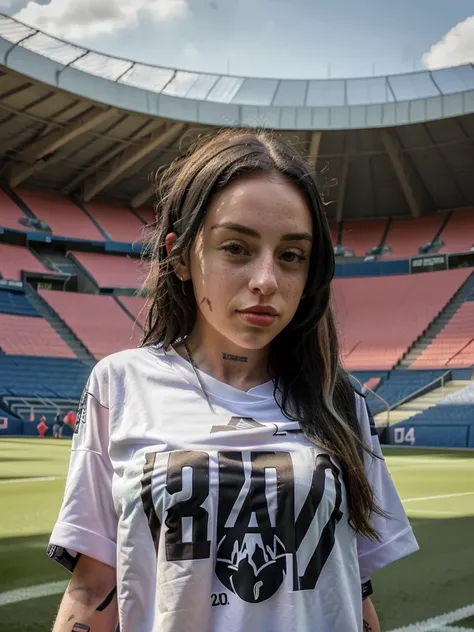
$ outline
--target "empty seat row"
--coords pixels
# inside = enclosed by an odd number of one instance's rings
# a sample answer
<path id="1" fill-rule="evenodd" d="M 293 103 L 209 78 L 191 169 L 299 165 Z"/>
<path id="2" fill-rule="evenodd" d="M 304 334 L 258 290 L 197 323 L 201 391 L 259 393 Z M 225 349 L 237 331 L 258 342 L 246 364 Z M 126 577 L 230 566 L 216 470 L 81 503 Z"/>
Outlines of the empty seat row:
<path id="1" fill-rule="evenodd" d="M 376 390 L 377 395 L 383 399 L 391 407 L 431 384 L 446 372 L 443 370 L 428 370 L 424 371 L 402 370 L 391 371 L 388 377 L 382 379 Z M 369 395 L 368 400 L 370 407 L 374 415 L 383 411 L 387 408 L 382 401 L 376 397 Z"/>
<path id="2" fill-rule="evenodd" d="M 43 397 L 69 399 L 79 399 L 91 369 L 78 359 L 68 359 L 45 357 L 30 357 L 11 355 L 0 355 L 0 394 L 5 396 L 28 397 L 42 396 Z"/>
<path id="3" fill-rule="evenodd" d="M 0 313 L 0 347 L 4 353 L 32 356 L 48 356 L 68 358 L 74 358 L 76 357 L 70 348 L 46 320 L 42 318 Z"/>
<path id="4" fill-rule="evenodd" d="M 23 292 L 19 292 L 6 289 L 0 287 L 0 313 L 7 314 L 15 314 L 25 316 L 39 317 L 39 315 L 33 305 L 29 301 Z"/>
<path id="5" fill-rule="evenodd" d="M 123 255 L 114 255 L 99 253 L 77 252 L 71 252 L 70 256 L 92 279 L 97 286 L 103 288 L 128 288 L 137 289 L 142 285 L 146 277 L 147 270 L 144 264 L 138 259 Z"/>
<path id="6" fill-rule="evenodd" d="M 455 270 L 428 273 L 421 275 L 347 279 L 336 279 L 333 286 L 335 314 L 341 338 L 342 354 L 345 365 L 350 371 L 365 370 L 389 370 L 399 362 L 408 349 L 430 324 L 472 272 L 468 269 Z"/>

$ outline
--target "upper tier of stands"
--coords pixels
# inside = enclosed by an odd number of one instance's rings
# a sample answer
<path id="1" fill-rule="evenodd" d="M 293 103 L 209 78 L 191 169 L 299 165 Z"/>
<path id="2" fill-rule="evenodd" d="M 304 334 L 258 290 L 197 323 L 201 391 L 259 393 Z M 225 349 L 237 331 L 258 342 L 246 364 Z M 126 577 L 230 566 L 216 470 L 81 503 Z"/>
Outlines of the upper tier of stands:
<path id="1" fill-rule="evenodd" d="M 122 255 L 114 255 L 99 253 L 77 252 L 70 253 L 95 281 L 96 285 L 102 288 L 131 288 L 135 289 L 139 287 L 145 279 L 146 273 L 145 266 L 137 259 Z"/>
<path id="2" fill-rule="evenodd" d="M 352 250 L 357 257 L 365 257 L 366 253 L 372 248 L 378 246 L 381 242 L 385 230 L 387 225 L 387 220 L 379 220 L 346 221 L 343 222 L 341 245 Z"/>
<path id="3" fill-rule="evenodd" d="M 390 247 L 391 251 L 390 255 L 384 255 L 394 258 L 405 258 L 419 254 L 418 250 L 421 245 L 432 241 L 439 230 L 446 216 L 441 214 L 435 214 L 417 218 L 396 218 L 392 220 L 385 242 L 386 245 Z"/>
<path id="4" fill-rule="evenodd" d="M 18 220 L 22 219 L 26 219 L 26 216 L 20 208 L 4 191 L 0 189 L 0 224 L 2 227 L 17 230 L 25 230 Z"/>
<path id="5" fill-rule="evenodd" d="M 144 298 L 136 297 L 123 296 L 117 299 L 140 325 L 144 329 L 146 318 L 146 301 Z"/>
<path id="6" fill-rule="evenodd" d="M 453 295 L 471 274 L 470 268 L 449 271 L 433 272 L 420 275 L 347 279 L 335 279 L 334 284 L 335 313 L 341 334 L 342 351 L 346 367 L 350 370 L 389 369 L 399 362 L 408 349 L 449 301 Z"/>
<path id="7" fill-rule="evenodd" d="M 457 211 L 452 214 L 448 223 L 442 232 L 440 238 L 445 242 L 445 246 L 439 250 L 440 253 L 451 253 L 469 251 L 474 245 L 474 209 Z"/>
<path id="8" fill-rule="evenodd" d="M 39 294 L 63 320 L 92 355 L 98 360 L 112 353 L 138 345 L 142 333 L 141 326 L 135 324 L 113 297 L 93 294 L 84 294 L 46 290 L 40 290 Z"/>
<path id="9" fill-rule="evenodd" d="M 64 196 L 51 192 L 18 188 L 15 193 L 35 216 L 48 224 L 54 235 L 97 241 L 109 240 L 131 243 L 142 239 L 144 224 L 155 222 L 155 214 L 153 208 L 147 207 L 133 211 L 124 206 L 102 202 L 87 202 L 82 207 Z M 391 248 L 391 253 L 383 256 L 390 258 L 404 258 L 417 255 L 420 246 L 433 240 L 437 235 L 447 217 L 445 213 L 440 213 L 417 218 L 393 218 L 384 243 Z M 364 257 L 369 249 L 379 245 L 388 225 L 388 219 L 346 221 L 342 222 L 341 246 L 352 249 L 357 257 Z M 467 252 L 474 244 L 474 209 L 453 211 L 439 237 L 446 244 L 439 252 Z M 25 213 L 0 189 L 0 226 L 21 230 L 27 230 L 19 222 L 20 217 L 26 218 Z M 339 227 L 332 221 L 330 227 L 333 243 L 337 244 Z"/>
<path id="10" fill-rule="evenodd" d="M 34 214 L 37 218 L 46 222 L 51 229 L 54 235 L 78 238 L 92 241 L 97 240 L 103 241 L 104 237 L 88 216 L 81 208 L 67 198 L 54 193 L 43 191 L 24 189 L 18 189 L 16 193 Z"/>
<path id="11" fill-rule="evenodd" d="M 22 271 L 30 272 L 54 274 L 43 265 L 40 260 L 35 257 L 26 247 L 7 244 L 0 242 L 0 273 L 4 279 L 22 281 Z"/>
<path id="12" fill-rule="evenodd" d="M 115 241 L 132 243 L 141 240 L 143 233 L 144 223 L 130 210 L 122 206 L 112 204 L 95 202 L 90 202 L 84 205 L 86 209 L 100 227 L 104 230 L 111 240 Z"/>
<path id="13" fill-rule="evenodd" d="M 47 321 L 41 318 L 0 313 L 0 347 L 4 353 L 18 355 L 41 356 L 48 356 L 68 358 L 75 358 L 74 353 Z"/>

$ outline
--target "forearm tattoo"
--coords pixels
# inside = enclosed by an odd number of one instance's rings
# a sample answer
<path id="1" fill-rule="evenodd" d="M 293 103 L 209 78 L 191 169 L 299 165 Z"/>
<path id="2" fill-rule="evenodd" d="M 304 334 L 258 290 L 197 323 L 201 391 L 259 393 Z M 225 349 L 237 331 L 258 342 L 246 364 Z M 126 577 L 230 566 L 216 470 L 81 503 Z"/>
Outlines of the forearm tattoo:
<path id="1" fill-rule="evenodd" d="M 372 632 L 372 628 L 369 623 L 365 620 L 363 622 L 363 632 Z"/>

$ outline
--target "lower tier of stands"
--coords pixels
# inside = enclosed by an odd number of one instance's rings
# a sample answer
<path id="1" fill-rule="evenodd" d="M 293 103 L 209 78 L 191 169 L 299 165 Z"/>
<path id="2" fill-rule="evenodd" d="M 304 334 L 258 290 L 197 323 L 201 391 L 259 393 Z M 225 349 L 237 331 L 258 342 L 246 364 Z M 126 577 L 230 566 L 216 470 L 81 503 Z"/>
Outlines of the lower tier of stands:
<path id="1" fill-rule="evenodd" d="M 65 323 L 91 354 L 98 360 L 108 355 L 121 350 L 138 346 L 143 332 L 141 326 L 132 320 L 113 297 L 93 294 L 84 294 L 46 290 L 40 290 L 39 294 Z"/>

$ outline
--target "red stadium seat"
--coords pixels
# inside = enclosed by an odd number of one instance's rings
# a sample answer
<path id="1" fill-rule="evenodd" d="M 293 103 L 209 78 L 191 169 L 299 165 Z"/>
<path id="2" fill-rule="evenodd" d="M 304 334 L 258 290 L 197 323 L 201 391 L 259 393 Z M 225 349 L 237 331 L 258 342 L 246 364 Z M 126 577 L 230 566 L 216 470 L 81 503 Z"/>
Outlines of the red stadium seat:
<path id="1" fill-rule="evenodd" d="M 54 235 L 73 237 L 83 239 L 104 241 L 104 237 L 89 218 L 86 213 L 70 200 L 64 196 L 44 191 L 37 191 L 26 189 L 18 189 L 16 192 L 38 219 L 45 221 L 50 227 Z"/>
<path id="2" fill-rule="evenodd" d="M 155 212 L 153 208 L 142 208 L 135 211 L 142 218 L 145 223 L 149 225 L 154 223 L 156 218 L 155 216 Z"/>
<path id="3" fill-rule="evenodd" d="M 471 366 L 474 362 L 474 301 L 464 303 L 433 341 L 415 361 L 410 368 L 415 369 L 422 369 L 434 367 L 445 366 L 452 368 L 458 368 Z"/>
<path id="4" fill-rule="evenodd" d="M 16 230 L 25 231 L 26 227 L 19 223 L 20 218 L 26 219 L 26 215 L 22 211 L 5 192 L 0 189 L 0 226 L 2 227 Z"/>
<path id="5" fill-rule="evenodd" d="M 133 258 L 123 255 L 113 255 L 98 253 L 73 252 L 71 253 L 81 266 L 85 268 L 93 278 L 99 287 L 116 288 L 131 288 L 136 289 L 140 287 L 145 279 L 146 275 L 146 269 L 139 259 Z"/>
<path id="6" fill-rule="evenodd" d="M 0 273 L 5 279 L 14 280 L 22 280 L 22 271 L 53 274 L 55 273 L 46 268 L 26 247 L 0 243 Z"/>
<path id="7" fill-rule="evenodd" d="M 46 320 L 36 317 L 24 316 L 5 314 L 0 314 L 0 348 L 7 354 L 13 355 L 46 356 L 69 358 L 76 358 L 73 352 Z"/>
<path id="8" fill-rule="evenodd" d="M 107 203 L 95 202 L 85 203 L 85 207 L 94 219 L 109 236 L 114 241 L 133 243 L 142 239 L 143 234 L 144 224 L 128 209 L 122 206 Z"/>
<path id="9" fill-rule="evenodd" d="M 364 220 L 360 221 L 343 221 L 342 244 L 343 247 L 352 249 L 356 257 L 364 257 L 369 249 L 379 245 L 387 224 L 387 220 Z"/>
<path id="10" fill-rule="evenodd" d="M 342 353 L 346 367 L 350 370 L 383 370 L 390 369 L 399 362 L 408 349 L 429 325 L 471 273 L 470 269 L 426 273 L 421 275 L 347 279 L 336 279 L 334 283 L 334 297 L 336 318 L 341 335 Z"/>
<path id="11" fill-rule="evenodd" d="M 424 244 L 432 241 L 440 228 L 445 218 L 442 214 L 435 214 L 417 218 L 395 218 L 393 219 L 384 244 L 391 248 L 391 252 L 385 257 L 398 258 L 405 258 L 419 255 L 419 247 Z"/>
<path id="12" fill-rule="evenodd" d="M 147 302 L 146 299 L 139 297 L 122 296 L 118 298 L 118 299 L 128 311 L 138 322 L 144 328 L 147 314 L 146 307 Z"/>
<path id="13" fill-rule="evenodd" d="M 447 224 L 439 238 L 444 241 L 445 245 L 439 252 L 444 253 L 452 253 L 469 251 L 474 244 L 474 209 L 460 211 L 454 211 Z"/>
<path id="14" fill-rule="evenodd" d="M 40 290 L 39 294 L 50 305 L 96 359 L 100 359 L 112 353 L 137 346 L 142 334 L 142 330 L 126 313 L 111 296 L 73 293 L 47 290 Z"/>

